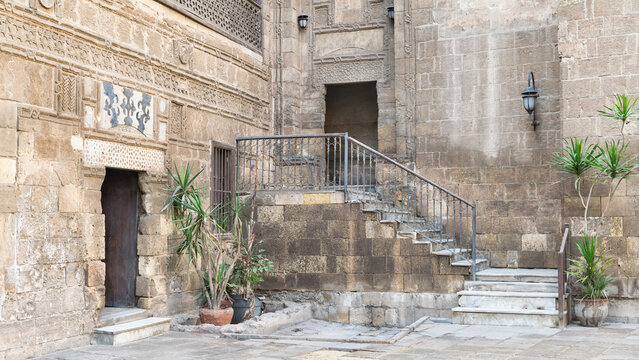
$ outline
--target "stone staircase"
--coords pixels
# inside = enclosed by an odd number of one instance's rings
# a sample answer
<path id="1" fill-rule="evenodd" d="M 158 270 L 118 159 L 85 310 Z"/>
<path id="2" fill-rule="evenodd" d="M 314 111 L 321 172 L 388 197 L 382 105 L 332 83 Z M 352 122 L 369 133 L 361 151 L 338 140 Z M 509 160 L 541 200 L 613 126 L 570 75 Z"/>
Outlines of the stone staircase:
<path id="1" fill-rule="evenodd" d="M 170 324 L 170 318 L 153 317 L 149 311 L 143 309 L 131 308 L 105 308 L 101 310 L 101 318 L 98 326 L 94 329 L 91 340 L 91 344 L 108 345 L 119 345 L 138 340 L 154 336 L 159 335 L 169 330 Z"/>
<path id="2" fill-rule="evenodd" d="M 377 212 L 381 223 L 395 223 L 398 236 L 411 239 L 414 243 L 429 247 L 430 254 L 449 258 L 450 265 L 454 267 L 466 268 L 465 275 L 471 275 L 472 269 L 472 250 L 468 248 L 459 248 L 459 242 L 452 236 L 448 235 L 446 229 L 440 224 L 435 224 L 423 218 L 411 218 L 408 211 L 402 208 L 401 201 L 395 202 L 380 200 L 380 196 L 371 190 L 351 189 L 348 195 L 349 202 L 362 202 L 362 209 L 366 212 Z M 475 261 L 476 272 L 488 268 L 488 261 L 484 255 L 477 253 Z"/>
<path id="3" fill-rule="evenodd" d="M 553 269 L 487 269 L 477 273 L 477 281 L 466 281 L 463 291 L 458 292 L 459 298 L 459 307 L 453 308 L 453 323 L 458 324 L 501 325 L 520 326 L 559 327 L 557 270 Z M 566 299 L 562 299 L 566 305 Z"/>

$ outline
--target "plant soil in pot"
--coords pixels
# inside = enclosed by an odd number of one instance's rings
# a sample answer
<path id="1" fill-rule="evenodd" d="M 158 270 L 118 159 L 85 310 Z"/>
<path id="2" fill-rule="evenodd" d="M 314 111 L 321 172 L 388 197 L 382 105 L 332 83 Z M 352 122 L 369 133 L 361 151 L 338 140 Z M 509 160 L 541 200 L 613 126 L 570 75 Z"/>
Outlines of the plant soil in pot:
<path id="1" fill-rule="evenodd" d="M 233 317 L 231 321 L 232 324 L 238 324 L 244 321 L 253 317 L 255 301 L 254 295 L 246 299 L 241 296 L 237 296 L 233 298 L 233 307 L 234 313 Z"/>
<path id="2" fill-rule="evenodd" d="M 608 316 L 608 299 L 586 299 L 580 300 L 576 299 L 574 307 L 575 316 L 579 321 L 582 326 L 596 327 Z"/>

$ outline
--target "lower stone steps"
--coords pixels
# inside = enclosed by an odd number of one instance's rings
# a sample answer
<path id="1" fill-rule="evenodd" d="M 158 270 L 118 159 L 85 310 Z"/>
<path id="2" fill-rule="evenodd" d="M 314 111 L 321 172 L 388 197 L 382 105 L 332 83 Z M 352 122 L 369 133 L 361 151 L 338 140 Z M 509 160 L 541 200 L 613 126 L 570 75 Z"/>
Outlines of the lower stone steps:
<path id="1" fill-rule="evenodd" d="M 101 310 L 101 317 L 97 327 L 104 327 L 137 320 L 148 318 L 152 316 L 152 315 L 148 310 L 135 308 L 105 308 Z"/>
<path id="2" fill-rule="evenodd" d="M 453 322 L 457 324 L 553 327 L 559 326 L 557 274 L 557 270 L 551 269 L 486 269 L 476 273 L 476 281 L 465 281 L 464 290 L 458 292 L 459 298 L 458 302 L 459 306 L 453 309 Z M 565 310 L 567 307 L 566 298 L 560 301 L 563 301 Z"/>
<path id="3" fill-rule="evenodd" d="M 170 318 L 164 318 L 152 317 L 150 318 L 142 319 L 124 323 L 103 327 L 94 329 L 91 341 L 92 344 L 107 345 L 119 345 L 146 338 L 162 334 L 169 330 L 170 324 Z"/>
<path id="4" fill-rule="evenodd" d="M 161 334 L 169 330 L 170 322 L 170 318 L 156 318 L 147 310 L 135 308 L 122 308 L 106 307 L 101 310 L 101 317 L 98 323 L 98 327 L 94 329 L 91 340 L 91 344 L 110 345 L 118 345 Z"/>
<path id="5" fill-rule="evenodd" d="M 460 307 L 471 308 L 498 309 L 515 309 L 530 310 L 556 310 L 557 294 L 540 292 L 508 292 L 486 291 L 470 291 L 466 290 L 457 293 L 460 295 L 459 303 Z"/>
<path id="6" fill-rule="evenodd" d="M 542 327 L 559 327 L 558 310 L 538 310 L 504 309 L 491 309 L 475 308 L 457 307 L 452 309 L 453 313 L 453 323 L 457 324 L 476 325 L 492 325 Z"/>

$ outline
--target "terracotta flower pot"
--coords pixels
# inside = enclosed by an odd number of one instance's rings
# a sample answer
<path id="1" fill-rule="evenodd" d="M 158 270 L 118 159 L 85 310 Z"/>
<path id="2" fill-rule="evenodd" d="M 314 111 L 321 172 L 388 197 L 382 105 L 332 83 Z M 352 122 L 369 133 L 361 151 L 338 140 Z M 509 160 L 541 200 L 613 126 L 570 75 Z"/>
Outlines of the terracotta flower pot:
<path id="1" fill-rule="evenodd" d="M 211 309 L 204 307 L 199 310 L 200 322 L 203 324 L 212 324 L 217 326 L 221 326 L 230 324 L 234 311 L 229 302 L 222 304 L 221 308 L 217 309 Z"/>
<path id="2" fill-rule="evenodd" d="M 608 314 L 608 299 L 587 299 L 581 300 L 575 299 L 575 303 L 574 308 L 575 316 L 579 321 L 582 326 L 595 327 L 605 320 Z"/>

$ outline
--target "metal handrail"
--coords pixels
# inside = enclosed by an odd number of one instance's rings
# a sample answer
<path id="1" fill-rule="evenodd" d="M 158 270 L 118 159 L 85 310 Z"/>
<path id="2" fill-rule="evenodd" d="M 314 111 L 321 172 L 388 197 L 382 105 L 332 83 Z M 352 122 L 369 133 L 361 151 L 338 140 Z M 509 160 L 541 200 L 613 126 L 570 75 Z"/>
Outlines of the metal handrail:
<path id="1" fill-rule="evenodd" d="M 557 254 L 558 258 L 558 271 L 557 275 L 558 279 L 558 308 L 559 326 L 565 326 L 564 321 L 564 313 L 565 289 L 567 278 L 566 271 L 567 259 L 566 244 L 570 236 L 570 225 L 566 223 L 563 227 L 564 228 L 562 242 L 559 250 Z"/>
<path id="2" fill-rule="evenodd" d="M 448 250 L 453 259 L 471 261 L 473 280 L 476 272 L 476 205 L 468 201 L 360 141 L 350 137 L 348 133 L 330 133 L 324 134 L 254 136 L 237 138 L 237 168 L 236 188 L 241 191 L 246 190 L 306 191 L 343 190 L 345 202 L 368 202 L 380 211 L 383 219 L 398 221 L 399 231 L 410 232 L 431 243 L 433 251 Z"/>
<path id="3" fill-rule="evenodd" d="M 414 171 L 408 168 L 394 160 L 383 154 L 373 149 L 367 145 L 351 137 L 349 141 L 356 144 L 379 157 L 380 157 L 409 173 L 414 176 L 426 182 L 430 185 L 463 202 L 470 206 L 475 206 L 472 203 L 451 192 Z"/>

